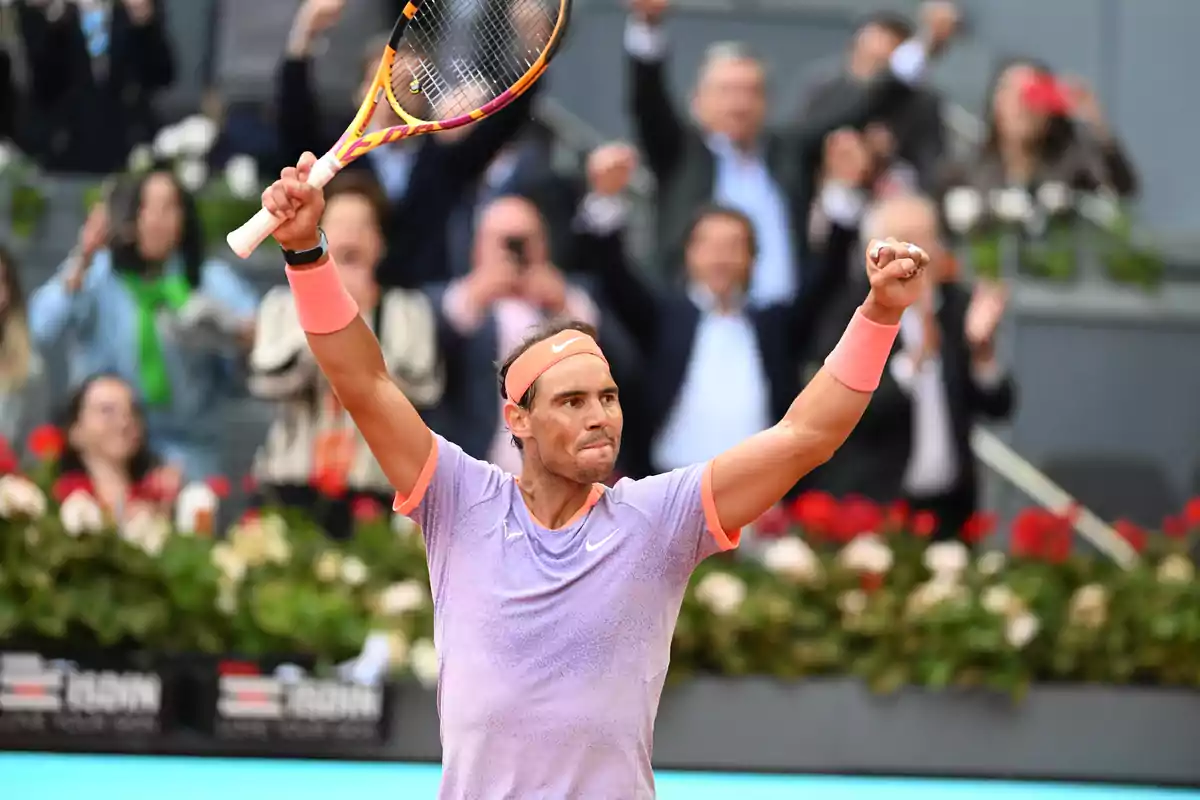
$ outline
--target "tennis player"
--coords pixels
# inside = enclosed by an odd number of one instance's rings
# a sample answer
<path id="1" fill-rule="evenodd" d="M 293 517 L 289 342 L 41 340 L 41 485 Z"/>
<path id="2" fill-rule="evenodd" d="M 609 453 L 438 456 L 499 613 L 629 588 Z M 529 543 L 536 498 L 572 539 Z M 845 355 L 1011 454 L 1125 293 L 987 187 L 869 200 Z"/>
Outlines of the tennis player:
<path id="1" fill-rule="evenodd" d="M 620 447 L 623 420 L 618 390 L 592 331 L 581 325 L 562 325 L 533 334 L 499 369 L 505 420 L 524 455 L 519 478 L 476 459 L 430 430 L 390 377 L 376 340 L 341 281 L 319 224 L 325 202 L 320 191 L 304 184 L 315 158 L 307 154 L 263 193 L 264 206 L 283 221 L 273 235 L 283 249 L 298 315 L 318 363 L 397 491 L 394 509 L 415 519 L 423 529 L 435 606 L 435 638 L 440 657 L 439 704 L 443 758 L 442 799 L 552 798 L 556 800 L 636 800 L 655 797 L 651 760 L 653 725 L 668 665 L 671 637 L 690 574 L 702 558 L 738 546 L 740 530 L 773 505 L 806 473 L 829 458 L 854 428 L 877 386 L 905 308 L 917 299 L 927 256 L 917 247 L 892 240 L 872 243 L 866 257 L 871 290 L 822 368 L 779 423 L 706 463 L 604 488 Z"/>

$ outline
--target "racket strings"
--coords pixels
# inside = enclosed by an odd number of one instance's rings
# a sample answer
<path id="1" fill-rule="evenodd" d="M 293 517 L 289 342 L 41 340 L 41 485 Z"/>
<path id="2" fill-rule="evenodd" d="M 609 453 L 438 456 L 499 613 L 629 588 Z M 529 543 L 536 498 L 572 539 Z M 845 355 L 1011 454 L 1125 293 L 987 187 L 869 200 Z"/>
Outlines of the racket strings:
<path id="1" fill-rule="evenodd" d="M 504 93 L 526 74 L 549 44 L 561 9 L 559 0 L 424 0 L 407 27 L 392 68 L 391 86 L 400 110 L 421 120 L 445 120 L 472 112 Z"/>

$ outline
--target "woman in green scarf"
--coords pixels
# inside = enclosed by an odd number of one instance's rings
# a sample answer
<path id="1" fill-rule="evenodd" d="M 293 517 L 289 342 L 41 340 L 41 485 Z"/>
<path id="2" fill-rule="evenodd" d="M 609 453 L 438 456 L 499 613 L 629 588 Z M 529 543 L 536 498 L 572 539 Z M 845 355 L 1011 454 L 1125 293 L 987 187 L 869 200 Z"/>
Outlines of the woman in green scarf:
<path id="1" fill-rule="evenodd" d="M 42 347 L 65 346 L 73 386 L 99 371 L 115 373 L 136 387 L 147 410 L 147 430 L 151 446 L 193 480 L 221 473 L 219 442 L 224 399 L 239 389 L 241 360 L 252 341 L 257 294 L 228 263 L 204 257 L 204 239 L 194 201 L 170 169 L 159 166 L 142 175 L 119 181 L 106 202 L 94 210 L 81 232 L 79 244 L 60 269 L 58 275 L 34 293 L 29 304 L 34 340 Z"/>

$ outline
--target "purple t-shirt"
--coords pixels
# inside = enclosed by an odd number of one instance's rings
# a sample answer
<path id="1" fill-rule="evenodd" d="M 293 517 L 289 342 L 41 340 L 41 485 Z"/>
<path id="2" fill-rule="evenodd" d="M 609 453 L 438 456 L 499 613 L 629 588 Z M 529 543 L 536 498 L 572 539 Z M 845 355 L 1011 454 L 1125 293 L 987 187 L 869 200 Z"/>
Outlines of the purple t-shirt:
<path id="1" fill-rule="evenodd" d="M 435 607 L 435 639 L 440 658 L 438 698 L 443 754 L 443 800 L 499 800 L 503 798 L 571 798 L 575 800 L 635 800 L 655 796 L 651 759 L 653 725 L 668 665 L 671 639 L 688 580 L 695 566 L 708 555 L 737 545 L 738 534 L 719 530 L 704 464 L 636 481 L 622 480 L 612 489 L 597 486 L 582 513 L 562 529 L 550 530 L 532 518 L 512 475 L 466 455 L 460 448 L 435 434 L 435 451 L 409 503 L 396 502 L 420 524 L 425 538 Z"/>

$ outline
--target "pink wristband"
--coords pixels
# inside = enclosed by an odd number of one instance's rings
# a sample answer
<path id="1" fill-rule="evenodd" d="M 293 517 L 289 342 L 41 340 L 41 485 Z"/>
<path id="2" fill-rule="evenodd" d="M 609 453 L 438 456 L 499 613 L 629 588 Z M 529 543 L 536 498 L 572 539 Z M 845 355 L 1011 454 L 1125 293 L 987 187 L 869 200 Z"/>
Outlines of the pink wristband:
<path id="1" fill-rule="evenodd" d="M 349 326 L 359 314 L 359 308 L 342 283 L 335 264 L 330 257 L 322 266 L 300 269 L 286 268 L 285 272 L 291 288 L 301 328 L 308 333 L 325 334 L 337 332 Z"/>
<path id="2" fill-rule="evenodd" d="M 884 325 L 870 320 L 857 309 L 839 342 L 825 361 L 825 365 L 836 380 L 853 390 L 863 392 L 873 392 L 878 388 L 882 374 L 899 331 L 900 325 Z"/>

